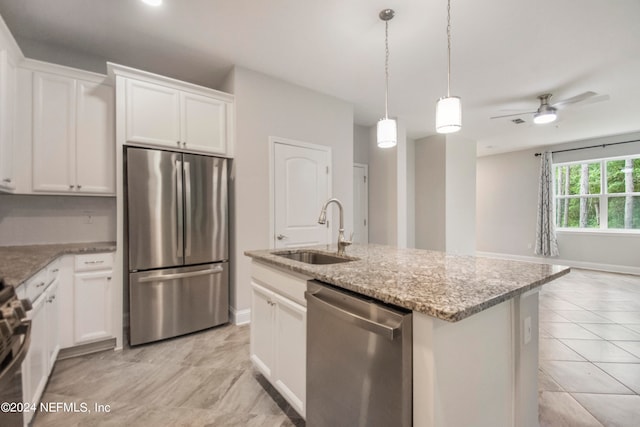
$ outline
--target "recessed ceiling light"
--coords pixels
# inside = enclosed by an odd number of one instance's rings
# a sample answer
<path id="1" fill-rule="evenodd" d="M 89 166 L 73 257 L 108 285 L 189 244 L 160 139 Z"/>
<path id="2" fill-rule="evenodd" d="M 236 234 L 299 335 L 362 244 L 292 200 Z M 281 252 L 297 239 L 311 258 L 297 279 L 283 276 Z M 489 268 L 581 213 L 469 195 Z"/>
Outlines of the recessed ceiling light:
<path id="1" fill-rule="evenodd" d="M 152 6 L 159 6 L 162 4 L 162 0 L 141 0 L 146 4 Z"/>

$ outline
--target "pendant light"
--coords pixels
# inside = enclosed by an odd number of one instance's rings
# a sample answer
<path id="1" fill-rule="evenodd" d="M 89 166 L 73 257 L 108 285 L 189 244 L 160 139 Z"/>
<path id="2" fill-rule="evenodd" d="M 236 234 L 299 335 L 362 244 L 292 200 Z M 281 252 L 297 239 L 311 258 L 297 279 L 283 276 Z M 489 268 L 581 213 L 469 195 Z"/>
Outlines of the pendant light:
<path id="1" fill-rule="evenodd" d="M 384 118 L 379 120 L 377 124 L 377 145 L 381 148 L 388 148 L 396 146 L 397 142 L 397 125 L 396 120 L 388 118 L 388 62 L 389 58 L 388 37 L 388 21 L 392 19 L 395 13 L 392 9 L 384 9 L 379 14 L 379 18 L 385 22 L 385 114 Z"/>
<path id="2" fill-rule="evenodd" d="M 461 100 L 459 97 L 450 95 L 451 58 L 451 35 L 450 12 L 450 0 L 448 0 L 447 7 L 447 47 L 448 59 L 447 82 L 447 96 L 439 99 L 436 106 L 436 131 L 443 134 L 456 132 L 461 129 Z"/>

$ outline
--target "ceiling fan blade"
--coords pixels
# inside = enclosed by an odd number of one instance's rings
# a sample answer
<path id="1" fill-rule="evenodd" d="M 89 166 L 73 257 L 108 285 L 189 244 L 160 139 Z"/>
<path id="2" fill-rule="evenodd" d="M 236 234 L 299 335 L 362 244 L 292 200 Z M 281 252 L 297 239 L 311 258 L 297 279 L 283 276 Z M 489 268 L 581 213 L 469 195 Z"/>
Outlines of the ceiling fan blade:
<path id="1" fill-rule="evenodd" d="M 552 107 L 557 108 L 561 108 L 567 105 L 572 104 L 578 103 L 584 101 L 597 95 L 597 93 L 591 91 L 587 91 L 580 94 L 557 102 L 552 104 Z"/>
<path id="2" fill-rule="evenodd" d="M 512 117 L 525 115 L 529 114 L 533 114 L 537 111 L 527 111 L 529 112 L 524 112 L 513 114 L 502 115 L 490 117 L 490 119 L 495 119 L 508 117 Z"/>
<path id="3" fill-rule="evenodd" d="M 581 103 L 580 105 L 586 105 L 595 103 L 599 102 L 608 101 L 611 97 L 607 94 L 603 94 L 601 95 L 595 96 L 588 99 Z"/>

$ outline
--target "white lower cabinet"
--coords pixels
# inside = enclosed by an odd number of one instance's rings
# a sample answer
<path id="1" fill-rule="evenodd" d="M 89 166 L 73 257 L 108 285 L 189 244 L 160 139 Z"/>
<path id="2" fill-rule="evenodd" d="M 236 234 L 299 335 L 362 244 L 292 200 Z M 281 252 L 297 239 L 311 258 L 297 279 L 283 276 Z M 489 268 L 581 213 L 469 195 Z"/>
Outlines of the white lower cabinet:
<path id="1" fill-rule="evenodd" d="M 57 357 L 60 346 L 58 331 L 58 307 L 59 268 L 58 263 L 54 261 L 49 267 L 37 274 L 26 285 L 26 296 L 32 298 L 32 309 L 28 312 L 28 316 L 31 321 L 31 334 L 29 350 L 22 365 L 23 383 L 23 394 L 24 402 L 37 405 L 41 397 Z M 33 410 L 24 413 L 24 420 L 26 426 L 34 415 Z"/>
<path id="2" fill-rule="evenodd" d="M 254 262 L 252 277 L 251 337 L 250 356 L 252 363 L 282 395 L 302 417 L 306 417 L 306 306 L 304 295 L 308 278 L 283 272 L 277 269 Z"/>
<path id="3" fill-rule="evenodd" d="M 74 340 L 75 344 L 80 344 L 104 338 L 112 337 L 111 318 L 112 271 L 110 269 L 96 272 L 75 273 L 74 282 L 74 305 L 75 311 L 74 334 Z"/>

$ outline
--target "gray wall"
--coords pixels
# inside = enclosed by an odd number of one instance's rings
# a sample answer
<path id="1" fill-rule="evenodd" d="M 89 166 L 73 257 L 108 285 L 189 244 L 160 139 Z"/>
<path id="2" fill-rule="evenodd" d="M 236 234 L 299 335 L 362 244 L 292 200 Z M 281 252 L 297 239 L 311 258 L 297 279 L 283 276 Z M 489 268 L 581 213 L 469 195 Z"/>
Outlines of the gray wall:
<path id="1" fill-rule="evenodd" d="M 359 125 L 354 125 L 354 163 L 369 164 L 369 152 L 371 133 L 370 127 Z"/>
<path id="2" fill-rule="evenodd" d="M 536 259 L 534 253 L 539 165 L 540 159 L 533 154 L 541 150 L 528 150 L 477 158 L 477 250 L 483 252 Z M 549 262 L 564 263 L 575 266 L 627 272 L 640 273 L 640 235 L 623 235 L 612 232 L 575 232 L 558 232 L 559 258 L 550 258 Z M 561 162 L 640 153 L 640 143 L 554 154 L 554 162 Z M 545 148 L 552 151 L 634 139 L 640 139 L 640 133 L 574 142 Z"/>
<path id="3" fill-rule="evenodd" d="M 343 201 L 345 209 L 345 222 L 350 225 L 353 221 L 353 106 L 345 101 L 326 95 L 247 69 L 236 67 L 226 79 L 222 89 L 235 94 L 236 126 L 235 156 L 232 169 L 232 190 L 234 197 L 231 204 L 232 231 L 231 248 L 233 256 L 231 305 L 236 312 L 250 309 L 250 259 L 243 254 L 245 250 L 267 248 L 271 245 L 269 217 L 269 169 L 268 140 L 270 136 L 292 139 L 332 147 L 332 170 L 333 196 Z M 331 235 L 335 241 L 337 231 Z"/>
<path id="4" fill-rule="evenodd" d="M 376 125 L 368 129 L 370 133 L 369 142 L 369 243 L 396 245 L 398 240 L 397 229 L 398 220 L 397 215 L 397 147 L 384 149 L 378 148 L 376 140 Z"/>
<path id="5" fill-rule="evenodd" d="M 0 195 L 0 246 L 26 245 L 35 244 L 87 242 L 104 241 L 116 241 L 116 200 L 112 197 L 58 196 Z"/>
<path id="6" fill-rule="evenodd" d="M 446 154 L 446 139 L 442 134 L 417 140 L 415 144 L 415 160 L 416 164 L 415 173 L 415 228 L 416 232 L 415 243 L 416 248 L 445 251 L 445 217 L 446 213 L 445 204 L 445 164 L 443 160 Z"/>

